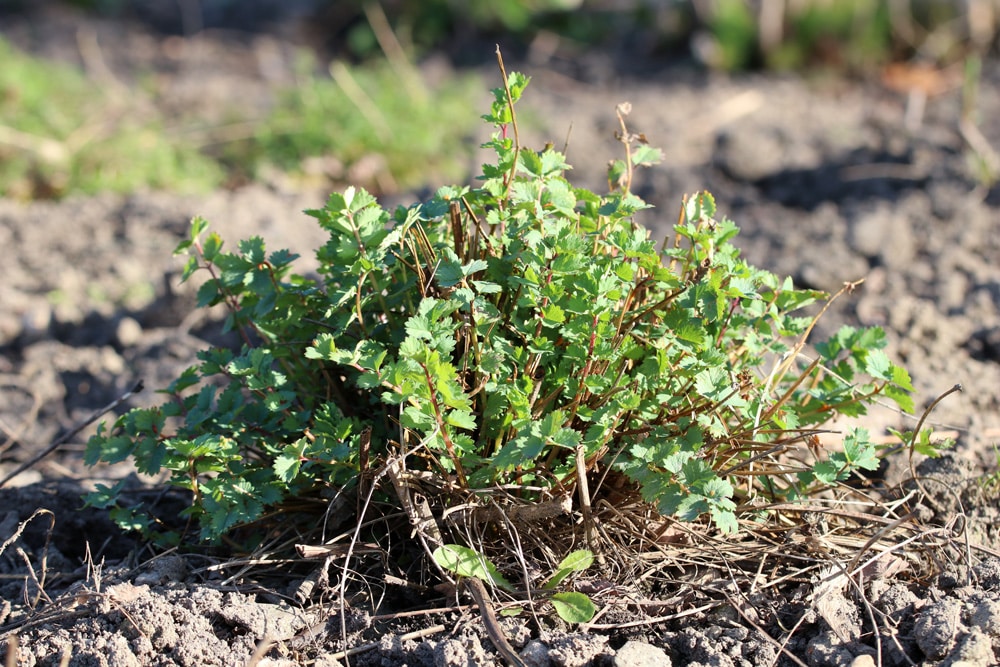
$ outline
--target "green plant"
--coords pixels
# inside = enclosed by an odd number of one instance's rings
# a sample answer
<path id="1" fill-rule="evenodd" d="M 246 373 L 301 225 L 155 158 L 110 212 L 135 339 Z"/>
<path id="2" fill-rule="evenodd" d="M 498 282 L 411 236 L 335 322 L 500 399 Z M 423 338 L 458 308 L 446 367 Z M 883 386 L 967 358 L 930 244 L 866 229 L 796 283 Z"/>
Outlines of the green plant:
<path id="1" fill-rule="evenodd" d="M 878 463 L 864 429 L 853 430 L 833 455 L 806 461 L 791 451 L 834 416 L 860 416 L 877 396 L 911 409 L 909 376 L 883 353 L 883 331 L 845 327 L 807 356 L 803 350 L 817 318 L 793 313 L 823 296 L 744 263 L 732 242 L 736 224 L 716 218 L 715 200 L 705 192 L 685 199 L 673 240 L 659 249 L 633 218 L 648 206 L 630 191 L 634 169 L 656 163 L 662 154 L 628 131 L 624 105 L 617 110 L 626 159 L 612 166 L 608 195 L 572 187 L 563 174 L 569 168 L 560 152 L 527 150 L 519 141 L 515 109 L 529 79 L 516 72 L 504 78 L 485 119 L 496 129 L 488 143 L 497 158 L 484 166 L 479 187 L 443 187 L 428 201 L 388 213 L 366 191 L 349 188 L 311 214 L 330 235 L 318 253 L 320 281 L 291 274 L 294 256 L 284 251 L 268 253 L 261 237 L 243 241 L 230 253 L 200 218 L 177 251 L 190 253 L 183 277 L 207 276 L 197 295 L 200 307 L 223 303 L 229 311 L 224 328 L 239 332 L 241 349 L 212 348 L 166 389 L 162 406 L 131 410 L 88 442 L 86 462 L 134 460 L 141 473 L 170 472 L 172 484 L 193 494 L 187 516 L 198 523 L 202 539 L 215 540 L 243 525 L 266 521 L 306 499 L 353 491 L 401 465 L 434 481 L 434 506 L 440 510 L 501 487 L 528 503 L 577 491 L 583 513 L 608 486 L 636 493 L 663 513 L 690 522 L 707 515 L 722 532 L 737 532 L 741 514 L 757 518 L 769 502 L 801 500 Z M 101 488 L 88 502 L 110 508 L 121 525 L 149 531 L 163 530 L 143 508 L 116 507 L 117 488 Z"/>
<path id="2" fill-rule="evenodd" d="M 129 192 L 144 188 L 202 192 L 223 183 L 263 177 L 277 169 L 297 177 L 307 157 L 331 157 L 321 178 L 336 182 L 355 177 L 390 190 L 418 185 L 431 176 L 450 179 L 466 167 L 470 154 L 466 139 L 475 121 L 465 113 L 473 96 L 473 77 L 454 76 L 431 88 L 412 66 L 406 70 L 381 59 L 355 67 L 333 63 L 330 77 L 316 75 L 314 59 L 302 55 L 294 84 L 276 92 L 273 108 L 259 119 L 254 109 L 234 108 L 219 110 L 219 117 L 206 122 L 199 113 L 180 109 L 167 118 L 158 98 L 171 93 L 151 85 L 111 94 L 72 68 L 24 55 L 0 40 L 0 186 L 0 195 L 24 198 L 57 197 L 73 192 Z"/>
<path id="3" fill-rule="evenodd" d="M 470 548 L 461 545 L 449 544 L 436 548 L 431 555 L 437 564 L 459 577 L 476 578 L 509 592 L 514 592 L 514 588 L 493 563 L 482 554 Z M 590 598 L 582 593 L 571 591 L 549 593 L 548 598 L 557 614 L 565 621 L 571 623 L 582 623 L 590 621 L 596 612 L 596 608 Z M 585 570 L 592 565 L 594 558 L 589 550 L 578 550 L 569 554 L 558 564 L 554 573 L 538 592 L 547 593 L 551 592 L 571 574 Z"/>
<path id="4" fill-rule="evenodd" d="M 976 480 L 983 491 L 994 492 L 1000 489 L 1000 450 L 995 443 L 993 446 L 994 452 L 994 458 L 997 469 L 990 473 L 985 473 Z"/>
<path id="5" fill-rule="evenodd" d="M 738 70 L 747 69 L 752 64 L 758 49 L 758 27 L 750 8 L 743 0 L 719 0 L 707 21 L 708 25 L 713 37 L 711 44 L 712 50 L 706 56 L 711 65 L 726 70 Z"/>
<path id="6" fill-rule="evenodd" d="M 834 2 L 811 2 L 789 11 L 786 19 L 790 25 L 785 39 L 764 54 L 769 67 L 777 69 L 797 69 L 818 64 L 844 68 L 865 69 L 889 60 L 893 50 L 893 27 L 889 9 L 885 3 L 874 3 L 857 0 L 838 0 Z"/>
<path id="7" fill-rule="evenodd" d="M 527 43 L 539 31 L 550 27 L 553 16 L 573 16 L 581 10 L 582 0 L 396 0 L 386 7 L 392 22 L 372 21 L 373 11 L 383 12 L 378 3 L 362 2 L 339 3 L 344 27 L 348 26 L 346 45 L 357 56 L 366 56 L 375 51 L 382 40 L 378 32 L 389 29 L 398 34 L 399 40 L 419 51 L 449 49 L 449 44 L 474 34 L 502 33 L 509 38 L 517 38 Z"/>
<path id="8" fill-rule="evenodd" d="M 971 175 L 984 190 L 990 190 L 1000 179 L 1000 155 L 985 137 L 980 129 L 979 94 L 980 96 L 982 63 L 978 56 L 971 56 L 965 59 L 962 93 L 962 112 L 959 124 L 959 130 L 966 143 L 966 158 Z"/>
<path id="9" fill-rule="evenodd" d="M 720 0 L 712 3 L 697 4 L 698 13 L 711 37 L 700 42 L 702 58 L 711 66 L 732 71 L 762 65 L 772 69 L 801 69 L 818 66 L 867 71 L 890 60 L 919 51 L 925 54 L 944 45 L 948 51 L 954 49 L 962 39 L 956 33 L 960 11 L 954 3 L 890 3 L 861 0 L 831 0 L 788 3 L 752 3 L 745 0 Z M 933 10 L 926 16 L 929 4 Z"/>

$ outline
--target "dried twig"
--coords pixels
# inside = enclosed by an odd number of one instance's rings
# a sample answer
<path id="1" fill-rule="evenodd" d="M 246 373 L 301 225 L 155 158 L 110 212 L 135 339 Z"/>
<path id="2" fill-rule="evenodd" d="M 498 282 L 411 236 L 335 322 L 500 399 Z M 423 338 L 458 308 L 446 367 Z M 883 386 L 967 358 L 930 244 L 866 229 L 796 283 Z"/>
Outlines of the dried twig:
<path id="1" fill-rule="evenodd" d="M 3 554 L 6 549 L 20 538 L 28 524 L 34 519 L 39 516 L 48 515 L 50 519 L 50 534 L 51 532 L 51 527 L 54 526 L 55 516 L 49 509 L 39 508 L 34 511 L 31 516 L 19 523 L 14 533 L 3 542 L 0 546 L 0 554 Z"/>
<path id="2" fill-rule="evenodd" d="M 496 649 L 503 657 L 509 667 L 526 667 L 526 663 L 522 660 L 506 638 L 498 622 L 484 584 L 479 578 L 470 577 L 463 580 L 466 588 L 474 598 L 479 608 L 487 634 Z"/>
<path id="3" fill-rule="evenodd" d="M 126 401 L 133 395 L 142 391 L 144 386 L 141 379 L 129 390 L 104 407 L 94 412 L 33 457 L 17 467 L 2 479 L 0 479 L 0 487 L 2 487 L 9 481 L 17 475 L 31 467 L 74 437 L 90 424 L 94 422 L 106 413 L 113 410 Z"/>

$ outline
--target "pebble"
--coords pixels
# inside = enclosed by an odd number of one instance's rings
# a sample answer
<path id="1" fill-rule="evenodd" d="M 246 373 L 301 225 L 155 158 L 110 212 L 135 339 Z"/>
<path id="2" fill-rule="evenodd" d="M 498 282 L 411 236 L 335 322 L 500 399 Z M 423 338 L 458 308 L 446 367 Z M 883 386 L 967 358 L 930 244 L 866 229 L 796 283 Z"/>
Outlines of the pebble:
<path id="1" fill-rule="evenodd" d="M 546 667 L 550 664 L 548 647 L 543 643 L 537 640 L 532 640 L 520 651 L 519 656 L 527 667 Z"/>
<path id="2" fill-rule="evenodd" d="M 617 651 L 612 661 L 613 667 L 671 667 L 672 663 L 670 658 L 662 649 L 643 642 L 629 641 Z"/>
<path id="3" fill-rule="evenodd" d="M 124 348 L 130 347 L 138 344 L 141 340 L 143 333 L 142 327 L 138 321 L 131 317 L 127 317 L 120 318 L 115 331 L 115 337 L 120 346 Z"/>
<path id="4" fill-rule="evenodd" d="M 786 155 L 787 139 L 783 137 L 781 131 L 764 128 L 744 128 L 736 132 L 724 132 L 718 136 L 713 160 L 722 170 L 736 180 L 744 182 L 755 182 L 779 172 L 787 166 Z"/>

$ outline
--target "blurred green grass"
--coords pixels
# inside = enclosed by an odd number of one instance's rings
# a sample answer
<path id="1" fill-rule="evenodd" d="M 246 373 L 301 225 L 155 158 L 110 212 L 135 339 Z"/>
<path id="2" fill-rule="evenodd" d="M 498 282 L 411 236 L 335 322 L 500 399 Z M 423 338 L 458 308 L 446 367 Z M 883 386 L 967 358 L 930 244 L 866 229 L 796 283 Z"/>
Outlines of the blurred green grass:
<path id="1" fill-rule="evenodd" d="M 1000 0 L 699 0 L 664 2 L 649 0 L 449 0 L 315 1 L 315 11 L 327 10 L 323 31 L 340 36 L 340 56 L 326 70 L 304 50 L 294 78 L 266 110 L 242 108 L 237 99 L 215 116 L 225 119 L 215 127 L 183 109 L 166 116 L 154 84 L 123 90 L 101 87 L 78 70 L 20 53 L 0 38 L 0 196 L 25 199 L 63 196 L 70 193 L 130 192 L 146 188 L 194 193 L 255 180 L 279 179 L 292 186 L 332 187 L 349 181 L 381 192 L 462 178 L 475 148 L 475 124 L 468 113 L 484 86 L 471 75 L 452 74 L 431 89 L 409 60 L 460 42 L 492 53 L 493 38 L 518 43 L 529 52 L 538 43 L 568 59 L 589 49 L 606 49 L 609 58 L 628 43 L 631 60 L 681 58 L 694 65 L 730 71 L 757 68 L 784 70 L 827 69 L 842 73 L 877 74 L 886 63 L 914 61 L 944 67 L 996 50 Z M 125 16 L 131 0 L 74 0 L 101 16 Z M 200 8 L 211 10 L 212 0 L 201 0 Z"/>
<path id="2" fill-rule="evenodd" d="M 71 193 L 126 192 L 153 189 L 190 193 L 281 174 L 286 182 L 327 186 L 342 179 L 367 181 L 377 191 L 415 187 L 427 181 L 460 177 L 474 148 L 468 139 L 477 124 L 469 113 L 481 88 L 472 75 L 458 75 L 431 89 L 414 67 L 402 73 L 383 58 L 352 67 L 336 62 L 329 68 L 337 76 L 324 76 L 310 56 L 304 55 L 295 80 L 276 92 L 273 107 L 261 117 L 260 110 L 242 108 L 237 101 L 217 115 L 227 120 L 217 127 L 208 127 L 196 113 L 170 116 L 156 102 L 156 92 L 139 87 L 109 92 L 72 67 L 39 59 L 19 52 L 0 38 L 0 196 L 22 199 L 55 198 Z M 234 125 L 250 128 L 237 138 L 228 138 L 226 129 Z M 328 166 L 317 174 L 311 159 Z"/>
<path id="3" fill-rule="evenodd" d="M 221 161 L 233 170 L 242 169 L 250 179 L 260 178 L 267 169 L 314 179 L 319 169 L 329 178 L 348 181 L 381 191 L 407 189 L 430 181 L 451 180 L 463 177 L 474 148 L 475 119 L 468 111 L 475 108 L 483 86 L 475 75 L 457 73 L 437 87 L 430 87 L 415 68 L 393 66 L 383 57 L 353 67 L 335 59 L 329 66 L 330 78 L 313 76 L 314 58 L 303 54 L 298 83 L 280 93 L 276 107 L 247 139 L 226 144 L 220 154 Z M 308 162 L 309 157 L 325 156 L 326 160 Z"/>
<path id="4" fill-rule="evenodd" d="M 19 52 L 0 39 L 0 148 L 0 195 L 18 198 L 54 197 L 69 192 L 130 191 L 142 187 L 161 188 L 184 191 L 210 189 L 221 181 L 223 173 L 215 161 L 178 142 L 172 142 L 163 130 L 163 119 L 145 114 L 130 114 L 128 110 L 138 102 L 113 100 L 79 72 L 70 67 L 37 59 Z"/>

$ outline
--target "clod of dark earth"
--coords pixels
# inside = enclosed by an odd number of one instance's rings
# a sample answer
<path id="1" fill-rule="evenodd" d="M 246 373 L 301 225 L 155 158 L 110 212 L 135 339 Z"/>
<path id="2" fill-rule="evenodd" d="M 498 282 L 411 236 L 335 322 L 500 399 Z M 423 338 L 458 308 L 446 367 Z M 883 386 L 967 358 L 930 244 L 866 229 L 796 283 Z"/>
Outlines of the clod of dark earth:
<path id="1" fill-rule="evenodd" d="M 782 582 L 768 582 L 769 564 L 733 563 L 738 573 L 678 565 L 675 586 L 602 593 L 637 597 L 635 604 L 614 606 L 589 629 L 572 629 L 544 619 L 502 618 L 502 629 L 525 665 L 993 665 L 1000 660 L 1000 510 L 994 444 L 1000 436 L 1000 252 L 996 204 L 1000 196 L 971 179 L 958 126 L 962 111 L 959 91 L 930 99 L 920 128 L 904 130 L 905 98 L 874 83 L 859 81 L 808 82 L 792 77 L 750 75 L 731 78 L 672 68 L 637 80 L 623 75 L 597 85 L 528 63 L 520 68 L 536 78 L 528 103 L 546 123 L 523 138 L 531 146 L 560 140 L 574 124 L 567 157 L 617 154 L 609 123 L 617 101 L 630 100 L 635 125 L 667 150 L 667 165 L 640 174 L 637 192 L 658 208 L 641 219 L 659 238 L 667 232 L 683 193 L 706 189 L 715 193 L 721 210 L 743 228 L 738 243 L 752 264 L 794 278 L 800 285 L 835 291 L 844 281 L 866 278 L 860 293 L 839 302 L 823 321 L 884 326 L 891 339 L 889 353 L 911 371 L 922 405 L 958 382 L 965 392 L 947 398 L 930 416 L 937 429 L 955 434 L 957 446 L 943 458 L 916 462 L 920 488 L 913 515 L 941 544 L 931 577 L 891 571 L 853 580 L 825 597 L 815 595 L 825 571 Z M 194 556 L 153 553 L 117 530 L 100 510 L 81 509 L 80 495 L 97 483 L 130 475 L 127 464 L 91 471 L 81 461 L 83 434 L 0 489 L 0 636 L 9 665 L 335 665 L 501 665 L 470 600 L 382 583 L 384 597 L 359 598 L 345 607 L 327 599 L 300 606 L 293 594 L 316 568 L 290 564 L 280 580 L 253 583 L 253 570 Z M 180 266 L 169 254 L 194 214 L 207 217 L 226 239 L 259 234 L 308 258 L 322 236 L 301 210 L 320 205 L 325 193 L 290 193 L 253 185 L 200 198 L 154 193 L 23 203 L 0 199 L 0 243 L 7 249 L 0 291 L 0 475 L 4 475 L 141 378 L 150 389 L 166 385 L 215 334 L 215 322 L 190 319 L 194 295 L 176 284 Z M 983 137 L 1000 147 L 1000 62 L 986 62 L 980 100 Z M 874 432 L 914 424 L 888 410 L 870 415 L 865 424 Z M 250 66 L 225 73 L 234 89 L 269 85 Z M 578 183 L 599 190 L 604 179 L 600 163 L 577 164 Z M 108 39 L 107 61 L 125 79 L 134 63 Z M 213 49 L 254 48 L 205 38 L 198 54 L 208 63 Z M 132 477 L 130 493 L 153 499 L 160 491 Z M 191 78 L 188 94 L 197 95 L 197 66 L 173 74 Z M 885 482 L 890 485 L 909 471 L 889 469 Z M 159 502 L 184 503 L 168 493 Z"/>

